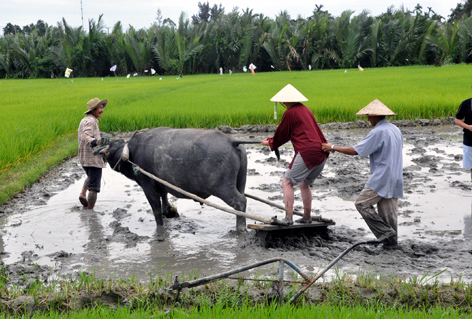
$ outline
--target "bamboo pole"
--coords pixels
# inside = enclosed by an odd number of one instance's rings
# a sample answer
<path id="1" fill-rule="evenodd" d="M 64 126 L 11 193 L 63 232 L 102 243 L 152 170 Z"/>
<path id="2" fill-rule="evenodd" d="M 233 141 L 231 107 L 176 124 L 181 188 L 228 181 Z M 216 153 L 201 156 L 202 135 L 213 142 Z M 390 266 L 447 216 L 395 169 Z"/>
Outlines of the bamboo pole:
<path id="1" fill-rule="evenodd" d="M 145 175 L 182 194 L 188 197 L 200 202 L 204 204 L 218 209 L 235 215 L 248 218 L 254 220 L 259 221 L 263 223 L 268 224 L 274 223 L 274 219 L 272 218 L 269 219 L 243 212 L 230 208 L 218 205 L 210 202 L 194 194 L 188 192 L 163 180 L 139 167 L 138 165 L 129 161 L 131 164 L 135 165 L 135 169 Z"/>

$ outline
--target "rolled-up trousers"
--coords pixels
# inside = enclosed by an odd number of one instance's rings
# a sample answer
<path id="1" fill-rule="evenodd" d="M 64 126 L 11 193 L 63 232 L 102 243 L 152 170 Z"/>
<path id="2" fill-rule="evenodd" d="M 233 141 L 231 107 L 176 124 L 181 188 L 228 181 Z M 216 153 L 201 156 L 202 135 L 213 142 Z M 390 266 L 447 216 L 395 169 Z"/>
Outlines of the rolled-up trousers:
<path id="1" fill-rule="evenodd" d="M 378 238 L 384 234 L 388 234 L 395 230 L 395 236 L 388 241 L 392 244 L 397 244 L 397 228 L 398 206 L 398 198 L 393 198 L 387 199 L 382 197 L 372 190 L 373 189 L 364 188 L 359 195 L 355 203 L 356 208 L 363 218 L 374 235 Z M 377 205 L 378 214 L 373 206 L 373 205 Z"/>

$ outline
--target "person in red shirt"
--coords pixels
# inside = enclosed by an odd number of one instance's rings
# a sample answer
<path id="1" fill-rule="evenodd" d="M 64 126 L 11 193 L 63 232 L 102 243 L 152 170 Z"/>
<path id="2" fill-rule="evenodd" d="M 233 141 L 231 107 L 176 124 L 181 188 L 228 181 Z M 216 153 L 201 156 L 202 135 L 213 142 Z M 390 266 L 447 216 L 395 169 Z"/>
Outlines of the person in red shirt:
<path id="1" fill-rule="evenodd" d="M 281 102 L 287 109 L 283 115 L 281 122 L 277 128 L 273 137 L 267 138 L 261 141 L 262 145 L 270 146 L 271 150 L 275 150 L 290 140 L 295 152 L 293 159 L 284 175 L 282 183 L 286 215 L 284 221 L 287 225 L 293 225 L 294 185 L 298 185 L 300 189 L 304 208 L 303 218 L 296 221 L 302 223 L 312 223 L 311 211 L 312 205 L 312 197 L 311 186 L 323 169 L 329 155 L 321 149 L 322 143 L 326 143 L 326 139 L 310 109 L 300 102 L 309 100 L 291 85 L 289 84 L 278 93 L 270 101 Z"/>

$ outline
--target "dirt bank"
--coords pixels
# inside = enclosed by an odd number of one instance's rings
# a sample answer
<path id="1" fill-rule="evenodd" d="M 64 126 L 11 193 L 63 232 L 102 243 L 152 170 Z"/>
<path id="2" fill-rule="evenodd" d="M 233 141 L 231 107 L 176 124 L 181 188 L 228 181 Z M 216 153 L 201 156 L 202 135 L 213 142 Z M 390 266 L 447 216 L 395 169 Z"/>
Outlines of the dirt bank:
<path id="1" fill-rule="evenodd" d="M 74 276 L 80 270 L 94 272 L 99 276 L 135 277 L 141 280 L 147 280 L 156 274 L 175 273 L 210 275 L 274 257 L 282 257 L 295 263 L 305 272 L 313 274 L 322 269 L 344 250 L 357 241 L 374 238 L 355 209 L 354 200 L 363 187 L 369 175 L 368 160 L 336 153 L 331 156 L 325 169 L 313 188 L 314 214 L 333 219 L 337 225 L 330 226 L 327 237 L 299 237 L 276 241 L 267 246 L 252 230 L 242 235 L 235 234 L 235 217 L 231 215 L 189 200 L 173 200 L 181 215 L 178 219 L 166 220 L 164 229 L 157 229 L 149 206 L 139 186 L 109 168 L 103 171 L 103 187 L 94 212 L 83 210 L 77 198 L 85 176 L 76 159 L 69 160 L 0 208 L 0 254 L 7 273 L 14 282 L 27 284 L 28 278 L 41 278 L 46 281 L 57 275 Z M 335 265 L 342 272 L 353 274 L 363 272 L 404 277 L 433 275 L 445 270 L 438 278 L 443 281 L 461 278 L 469 283 L 472 279 L 472 226 L 470 173 L 462 169 L 461 130 L 455 126 L 432 121 L 399 124 L 404 136 L 404 167 L 405 197 L 400 202 L 399 231 L 399 249 L 389 250 L 374 246 L 360 246 Z M 290 144 L 281 149 L 281 162 L 277 162 L 273 153 L 257 145 L 248 145 L 249 172 L 246 192 L 282 204 L 281 178 L 293 154 Z M 336 124 L 322 126 L 328 141 L 337 145 L 353 146 L 371 129 L 358 124 Z M 220 129 L 238 137 L 258 140 L 272 135 L 273 127 L 246 127 L 238 130 L 227 128 Z M 266 217 L 283 216 L 283 212 L 249 198 L 247 212 Z M 296 205 L 301 209 L 301 198 L 296 191 Z M 209 197 L 212 202 L 225 205 L 217 199 Z M 327 273 L 327 278 L 335 274 L 334 270 Z"/>

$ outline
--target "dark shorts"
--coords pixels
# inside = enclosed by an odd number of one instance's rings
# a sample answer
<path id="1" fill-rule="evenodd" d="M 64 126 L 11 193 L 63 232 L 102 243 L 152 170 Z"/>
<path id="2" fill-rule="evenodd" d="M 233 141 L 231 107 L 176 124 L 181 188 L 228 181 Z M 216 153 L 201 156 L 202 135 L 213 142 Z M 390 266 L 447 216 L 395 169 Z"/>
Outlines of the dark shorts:
<path id="1" fill-rule="evenodd" d="M 102 168 L 92 167 L 83 167 L 84 171 L 85 170 L 86 174 L 89 179 L 89 183 L 88 184 L 87 189 L 93 191 L 100 192 L 101 179 L 102 175 Z"/>

